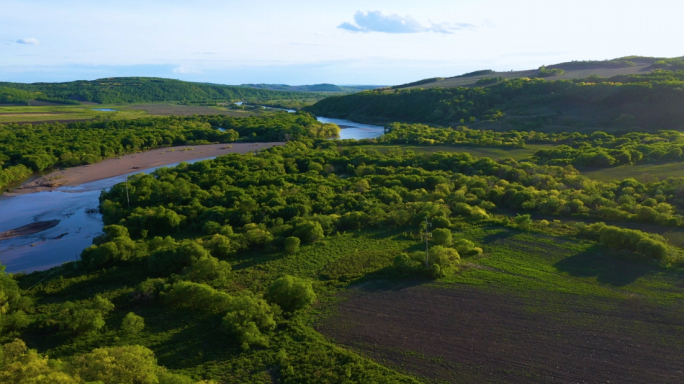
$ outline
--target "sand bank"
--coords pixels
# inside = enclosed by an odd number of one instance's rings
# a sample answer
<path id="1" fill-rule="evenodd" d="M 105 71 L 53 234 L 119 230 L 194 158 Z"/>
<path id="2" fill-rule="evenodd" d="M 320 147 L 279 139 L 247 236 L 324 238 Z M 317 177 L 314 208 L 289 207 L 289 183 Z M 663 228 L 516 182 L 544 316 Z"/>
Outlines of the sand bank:
<path id="1" fill-rule="evenodd" d="M 231 153 L 238 153 L 243 154 L 285 144 L 282 142 L 269 142 L 265 143 L 239 143 L 185 146 L 161 148 L 139 153 L 126 155 L 116 158 L 111 158 L 95 164 L 70 168 L 53 172 L 25 184 L 12 191 L 9 195 L 24 194 L 51 190 L 64 186 L 77 186 L 81 184 L 127 174 L 140 170 L 186 161 L 215 157 Z"/>
<path id="2" fill-rule="evenodd" d="M 49 221 L 44 221 L 32 223 L 24 226 L 0 233 L 0 241 L 11 239 L 17 237 L 25 236 L 41 232 L 54 227 L 59 224 L 60 220 L 51 220 Z"/>

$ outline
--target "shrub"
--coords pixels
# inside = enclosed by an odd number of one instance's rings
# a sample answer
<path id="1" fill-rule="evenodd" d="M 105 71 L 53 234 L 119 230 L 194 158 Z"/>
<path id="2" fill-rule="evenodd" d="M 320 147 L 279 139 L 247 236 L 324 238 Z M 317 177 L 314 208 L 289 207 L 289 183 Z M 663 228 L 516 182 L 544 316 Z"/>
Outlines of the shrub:
<path id="1" fill-rule="evenodd" d="M 460 255 L 465 256 L 474 256 L 482 254 L 482 248 L 476 247 L 474 243 L 466 239 L 459 239 L 458 241 L 454 242 L 453 247 Z"/>
<path id="2" fill-rule="evenodd" d="M 196 261 L 193 265 L 185 269 L 183 273 L 191 280 L 195 282 L 206 283 L 210 283 L 213 285 L 221 285 L 227 282 L 231 274 L 232 268 L 230 264 L 224 261 L 219 261 L 217 258 L 209 256 Z"/>
<path id="3" fill-rule="evenodd" d="M 74 357 L 72 364 L 74 370 L 80 377 L 89 382 L 100 381 L 106 383 L 125 383 L 148 384 L 158 384 L 158 379 L 156 373 L 156 360 L 152 351 L 141 345 L 98 348 L 89 353 Z"/>
<path id="4" fill-rule="evenodd" d="M 189 240 L 184 240 L 174 248 L 168 249 L 164 249 L 154 252 L 148 259 L 148 267 L 152 273 L 159 275 L 166 275 L 179 272 L 184 268 L 203 258 L 211 257 L 209 252 L 200 245 L 193 241 Z"/>
<path id="5" fill-rule="evenodd" d="M 213 288 L 205 284 L 182 281 L 174 284 L 166 296 L 169 302 L 174 306 L 178 308 L 185 308 L 201 310 L 215 313 L 227 310 L 230 306 L 233 298 L 229 294 L 217 291 Z"/>
<path id="6" fill-rule="evenodd" d="M 211 239 L 205 243 L 206 247 L 211 251 L 212 255 L 216 257 L 225 258 L 229 256 L 234 252 L 237 247 L 237 244 L 234 244 L 229 238 L 224 235 L 220 234 L 216 234 L 211 237 Z"/>
<path id="7" fill-rule="evenodd" d="M 528 214 L 521 215 L 519 214 L 514 218 L 514 222 L 517 228 L 524 229 L 522 230 L 529 228 L 532 222 L 531 216 Z"/>
<path id="8" fill-rule="evenodd" d="M 157 279 L 148 279 L 137 286 L 135 290 L 131 295 L 132 300 L 135 301 L 150 302 L 157 298 L 162 291 L 164 290 L 165 286 L 165 281 L 162 279 L 155 278 Z"/>
<path id="9" fill-rule="evenodd" d="M 219 223 L 212 221 L 208 221 L 204 224 L 202 229 L 204 234 L 211 235 L 219 233 L 221 230 L 221 226 Z"/>
<path id="10" fill-rule="evenodd" d="M 293 254 L 299 251 L 300 241 L 301 240 L 297 237 L 292 236 L 285 239 L 284 244 L 284 249 L 286 254 Z"/>
<path id="11" fill-rule="evenodd" d="M 316 296 L 311 283 L 302 279 L 291 276 L 285 276 L 278 279 L 270 286 L 268 291 L 265 296 L 268 302 L 278 304 L 285 312 L 292 312 L 306 307 L 315 301 Z"/>
<path id="12" fill-rule="evenodd" d="M 227 313 L 223 319 L 223 327 L 229 335 L 235 338 L 244 350 L 248 349 L 252 345 L 266 346 L 268 343 L 268 337 L 264 334 L 275 329 L 276 325 L 274 317 L 277 313 L 265 300 L 248 296 L 241 296 L 233 298 L 231 302 Z"/>
<path id="13" fill-rule="evenodd" d="M 299 238 L 305 243 L 313 243 L 320 240 L 324 238 L 324 232 L 322 227 L 319 222 L 314 222 L 310 221 L 298 224 L 297 224 L 294 230 L 293 235 Z"/>
<path id="14" fill-rule="evenodd" d="M 110 311 L 114 309 L 114 305 L 108 300 L 97 295 L 92 299 L 78 303 L 66 302 L 62 305 L 62 309 L 57 316 L 57 322 L 62 330 L 67 330 L 73 333 L 78 334 L 93 332 L 102 328 L 105 324 L 104 318 Z"/>
<path id="15" fill-rule="evenodd" d="M 460 263 L 460 256 L 458 252 L 454 249 L 440 246 L 436 246 L 429 249 L 429 265 L 435 264 L 439 265 L 441 269 L 446 269 L 454 266 Z"/>
<path id="16" fill-rule="evenodd" d="M 129 312 L 124 318 L 121 327 L 122 331 L 127 334 L 136 334 L 142 331 L 145 326 L 143 317 L 135 315 L 133 312 Z"/>
<path id="17" fill-rule="evenodd" d="M 452 234 L 450 230 L 445 228 L 437 228 L 432 233 L 432 239 L 435 245 L 445 246 L 451 245 L 452 241 Z"/>

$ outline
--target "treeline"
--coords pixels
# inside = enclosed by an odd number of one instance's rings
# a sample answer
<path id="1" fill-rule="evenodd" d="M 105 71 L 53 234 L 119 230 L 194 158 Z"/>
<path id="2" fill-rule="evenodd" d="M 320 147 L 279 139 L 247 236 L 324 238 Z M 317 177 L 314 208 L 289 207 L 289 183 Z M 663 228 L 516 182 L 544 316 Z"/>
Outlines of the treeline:
<path id="1" fill-rule="evenodd" d="M 633 221 L 675 226 L 684 225 L 684 218 L 675 211 L 684 206 L 684 179 L 672 179 L 665 182 L 645 185 L 629 179 L 617 184 L 591 181 L 571 168 L 542 166 L 506 159 L 496 162 L 488 158 L 476 159 L 465 153 L 439 153 L 424 155 L 396 151 L 386 154 L 349 147 L 338 148 L 335 143 L 322 142 L 317 149 L 308 149 L 301 143 L 291 143 L 284 147 L 274 148 L 255 156 L 228 155 L 209 161 L 160 170 L 151 175 L 139 175 L 129 180 L 130 208 L 124 186 L 118 185 L 102 195 L 102 211 L 106 223 L 126 226 L 132 239 L 168 236 L 178 232 L 203 233 L 208 236 L 206 246 L 212 250 L 220 244 L 228 252 L 271 244 L 283 244 L 291 235 L 306 243 L 315 242 L 335 232 L 370 227 L 417 227 L 429 215 L 438 228 L 449 228 L 452 222 L 465 217 L 474 220 L 487 220 L 496 212 L 518 211 L 567 216 L 594 217 L 617 221 Z M 176 269 L 183 263 L 174 263 Z"/>
<path id="2" fill-rule="evenodd" d="M 46 123 L 34 125 L 9 124 L 0 126 L 0 187 L 14 181 L 22 179 L 34 172 L 57 167 L 69 167 L 96 163 L 104 159 L 142 150 L 161 147 L 233 142 L 238 140 L 249 141 L 283 141 L 297 139 L 327 138 L 339 134 L 337 125 L 320 123 L 311 115 L 304 113 L 293 114 L 279 113 L 271 116 L 243 118 L 216 116 L 171 117 L 107 121 L 88 121 L 65 124 L 59 123 Z"/>
<path id="3" fill-rule="evenodd" d="M 238 100 L 254 101 L 259 100 L 271 100 L 301 98 L 303 93 L 276 91 L 236 86 L 188 82 L 170 79 L 137 77 L 123 77 L 101 79 L 90 81 L 79 81 L 60 83 L 0 83 L 0 87 L 22 91 L 49 98 L 63 100 L 67 99 L 100 103 L 124 103 L 177 101 Z M 22 100 L 32 100 L 39 96 L 31 96 L 34 98 Z"/>
<path id="4" fill-rule="evenodd" d="M 598 130 L 589 134 L 577 132 L 548 133 L 531 131 L 499 131 L 470 129 L 464 126 L 445 128 L 438 128 L 420 124 L 391 123 L 387 126 L 385 135 L 372 140 L 378 143 L 432 145 L 460 145 L 508 148 L 525 148 L 527 144 L 553 144 L 557 147 L 536 151 L 531 159 L 539 164 L 605 167 L 650 162 L 678 162 L 684 160 L 684 135 L 676 131 L 661 131 L 657 133 L 635 132 L 619 135 L 612 135 Z"/>
<path id="5" fill-rule="evenodd" d="M 618 76 L 608 79 L 595 76 L 584 79 L 550 81 L 524 78 L 510 79 L 487 87 L 378 90 L 367 91 L 351 95 L 330 97 L 304 109 L 315 114 L 372 123 L 405 122 L 427 123 L 443 125 L 456 125 L 485 120 L 500 120 L 508 113 L 518 115 L 536 115 L 540 109 L 560 111 L 546 118 L 563 124 L 562 112 L 569 108 L 597 108 L 604 113 L 614 109 L 619 111 L 627 105 L 639 105 L 639 109 L 626 111 L 629 121 L 617 120 L 609 123 L 633 131 L 633 126 L 638 124 L 651 129 L 680 129 L 684 113 L 678 106 L 684 101 L 684 93 L 680 91 L 684 85 L 684 72 L 657 71 L 651 74 Z M 518 118 L 511 117 L 506 121 L 521 126 L 517 128 L 529 129 L 528 118 Z M 647 120 L 649 109 L 658 110 L 668 109 L 667 115 Z"/>

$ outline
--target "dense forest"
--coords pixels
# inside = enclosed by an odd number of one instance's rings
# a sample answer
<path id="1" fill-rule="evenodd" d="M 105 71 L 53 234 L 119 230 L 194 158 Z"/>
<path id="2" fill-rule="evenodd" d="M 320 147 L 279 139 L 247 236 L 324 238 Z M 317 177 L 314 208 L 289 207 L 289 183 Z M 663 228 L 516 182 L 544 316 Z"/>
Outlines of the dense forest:
<path id="1" fill-rule="evenodd" d="M 57 167 L 70 167 L 94 163 L 123 154 L 159 147 L 245 141 L 285 141 L 297 139 L 311 139 L 337 136 L 340 128 L 333 124 L 322 124 L 306 113 L 291 114 L 278 113 L 272 116 L 256 118 L 239 118 L 223 116 L 205 116 L 150 118 L 127 120 L 74 122 L 69 124 L 51 123 L 28 125 L 10 124 L 0 125 L 0 187 L 16 180 L 21 180 L 34 172 Z"/>
<path id="2" fill-rule="evenodd" d="M 644 185 L 629 179 L 615 185 L 593 182 L 567 168 L 478 159 L 462 153 L 421 155 L 399 151 L 383 154 L 326 141 L 314 143 L 293 142 L 257 154 L 231 155 L 130 177 L 128 186 L 120 184 L 100 195 L 105 230 L 58 279 L 39 285 L 41 276 L 18 276 L 21 285 L 7 276 L 2 276 L 4 360 L 0 377 L 7 381 L 47 377 L 50 382 L 77 383 L 99 380 L 106 382 L 191 383 L 201 378 L 230 382 L 261 381 L 265 375 L 275 375 L 284 382 L 339 382 L 341 376 L 356 382 L 415 382 L 412 378 L 382 367 L 322 339 L 310 326 L 316 314 L 311 305 L 364 278 L 403 279 L 445 279 L 462 271 L 462 261 L 483 254 L 481 245 L 463 236 L 463 231 L 480 226 L 508 227 L 518 231 L 554 231 L 552 222 L 531 220 L 530 214 L 509 215 L 508 209 L 568 217 L 573 215 L 682 225 L 682 217 L 674 212 L 683 181 Z M 596 242 L 618 257 L 670 267 L 682 263 L 683 252 L 658 235 L 599 223 L 563 227 L 566 235 Z M 409 244 L 420 245 L 426 217 L 432 222 L 432 246 L 427 255 Z M 352 258 L 339 258 L 332 247 L 357 246 Z M 21 338 L 50 352 L 49 358 L 28 350 Z M 393 240 L 375 238 L 363 244 L 363 232 L 372 236 L 380 231 Z M 156 355 L 176 371 L 170 370 L 156 360 Z"/>
<path id="3" fill-rule="evenodd" d="M 379 90 L 367 91 L 351 95 L 330 97 L 304 109 L 315 114 L 372 123 L 413 122 L 447 125 L 471 124 L 480 121 L 498 121 L 518 129 L 537 129 L 543 126 L 568 126 L 576 128 L 602 126 L 630 131 L 668 129 L 683 130 L 681 122 L 684 118 L 680 106 L 684 98 L 684 71 L 669 71 L 659 70 L 652 73 L 636 75 L 623 75 L 610 78 L 592 77 L 581 79 L 549 81 L 542 79 L 519 78 L 502 81 L 486 87 Z"/>
<path id="4" fill-rule="evenodd" d="M 157 78 L 133 77 L 99 79 L 92 81 L 78 81 L 62 83 L 0 83 L 0 103 L 23 102 L 35 99 L 85 101 L 99 103 L 133 103 L 175 101 L 179 102 L 188 101 L 238 101 L 272 100 L 301 98 L 302 93 L 296 92 L 287 92 L 236 86 L 188 82 L 177 80 Z"/>

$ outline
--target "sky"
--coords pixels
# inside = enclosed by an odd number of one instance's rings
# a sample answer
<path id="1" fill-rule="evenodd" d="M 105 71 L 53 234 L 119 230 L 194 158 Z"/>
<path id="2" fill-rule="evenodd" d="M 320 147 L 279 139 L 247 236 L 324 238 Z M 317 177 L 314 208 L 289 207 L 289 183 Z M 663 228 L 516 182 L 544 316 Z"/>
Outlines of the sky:
<path id="1" fill-rule="evenodd" d="M 0 0 L 0 81 L 31 82 L 56 82 L 122 76 L 152 76 L 224 84 L 269 83 L 298 85 L 319 83 L 393 85 L 433 77 L 449 77 L 480 69 L 521 70 L 575 60 L 602 60 L 631 55 L 673 57 L 684 55 L 682 15 L 684 11 L 684 1 L 652 0 L 646 3 L 632 0 L 585 0 L 561 1 L 517 0 L 328 1 L 138 0 L 99 1 L 65 0 Z"/>

